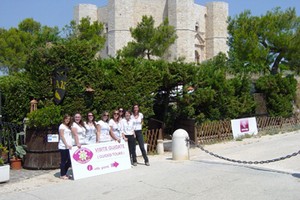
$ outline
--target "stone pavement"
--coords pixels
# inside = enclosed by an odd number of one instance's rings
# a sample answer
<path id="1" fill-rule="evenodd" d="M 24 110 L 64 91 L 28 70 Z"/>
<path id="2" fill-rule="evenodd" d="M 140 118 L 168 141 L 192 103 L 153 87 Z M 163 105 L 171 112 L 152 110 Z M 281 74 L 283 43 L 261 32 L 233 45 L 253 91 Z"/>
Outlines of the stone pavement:
<path id="1" fill-rule="evenodd" d="M 141 164 L 128 170 L 82 179 L 75 181 L 69 181 L 60 180 L 57 176 L 58 170 L 54 170 L 39 172 L 44 174 L 34 176 L 35 172 L 24 170 L 24 174 L 25 179 L 0 185 L 0 200 L 13 199 L 24 200 L 28 199 L 32 200 L 75 199 L 142 199 L 148 200 L 157 199 L 164 200 L 199 199 L 213 199 L 232 200 L 236 199 L 251 200 L 255 199 L 268 200 L 281 199 L 290 200 L 299 199 L 300 193 L 300 155 L 282 161 L 260 165 L 248 165 L 232 163 L 211 156 L 197 148 L 193 148 L 189 150 L 190 156 L 190 160 L 180 161 L 172 160 L 172 152 L 166 152 L 162 155 L 149 156 L 151 166 L 147 167 Z M 235 141 L 203 146 L 208 150 L 226 157 L 243 160 L 262 160 L 275 158 L 299 151 L 300 131 L 290 133 L 246 139 L 242 141 Z M 12 172 L 12 176 L 16 175 L 18 172 Z"/>
<path id="2" fill-rule="evenodd" d="M 22 169 L 20 170 L 10 170 L 10 183 L 14 183 L 20 181 L 22 181 L 28 179 L 45 174 L 49 173 L 55 170 L 32 170 Z"/>

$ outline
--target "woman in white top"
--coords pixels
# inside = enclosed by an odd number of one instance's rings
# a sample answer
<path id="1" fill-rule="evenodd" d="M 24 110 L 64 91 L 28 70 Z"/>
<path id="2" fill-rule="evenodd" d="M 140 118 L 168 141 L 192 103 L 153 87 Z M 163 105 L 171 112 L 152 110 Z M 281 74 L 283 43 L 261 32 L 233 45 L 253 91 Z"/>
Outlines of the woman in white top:
<path id="1" fill-rule="evenodd" d="M 125 116 L 124 110 L 121 106 L 119 109 L 119 118 L 120 120 L 124 118 L 125 117 L 124 114 Z"/>
<path id="2" fill-rule="evenodd" d="M 112 141 L 112 138 L 110 134 L 110 127 L 108 123 L 109 119 L 109 114 L 106 110 L 102 115 L 102 119 L 99 121 L 97 123 L 98 128 L 100 136 L 100 142 L 105 142 Z"/>
<path id="3" fill-rule="evenodd" d="M 88 144 L 94 144 L 99 142 L 100 140 L 99 134 L 98 127 L 94 119 L 94 116 L 92 112 L 88 112 L 86 122 L 84 124 L 87 132 L 86 135 L 86 139 L 85 143 Z"/>
<path id="4" fill-rule="evenodd" d="M 125 111 L 125 118 L 121 120 L 121 130 L 122 136 L 126 142 L 127 140 L 128 142 L 129 152 L 133 166 L 137 166 L 136 150 L 135 137 L 134 125 L 132 120 L 131 119 L 131 112 L 129 111 Z"/>
<path id="5" fill-rule="evenodd" d="M 121 137 L 122 139 L 121 133 L 120 120 L 119 111 L 117 110 L 116 109 L 113 113 L 113 118 L 109 120 L 110 132 L 111 137 L 116 141 L 120 143 L 121 141 Z"/>
<path id="6" fill-rule="evenodd" d="M 142 131 L 143 118 L 143 114 L 139 112 L 139 105 L 135 104 L 133 107 L 133 113 L 131 117 L 132 121 L 133 119 L 135 133 L 136 135 L 136 140 L 138 141 L 139 147 L 141 151 L 146 166 L 150 166 L 146 151 L 144 147 L 144 141 Z"/>
<path id="7" fill-rule="evenodd" d="M 60 171 L 60 178 L 65 180 L 70 178 L 67 176 L 67 172 L 68 170 L 71 166 L 71 162 L 69 153 L 69 149 L 72 149 L 72 142 L 71 123 L 71 118 L 68 114 L 63 117 L 63 121 L 61 125 L 60 123 L 59 130 L 59 139 L 58 148 L 60 152 L 61 156 Z"/>
<path id="8" fill-rule="evenodd" d="M 76 113 L 74 116 L 74 121 L 72 125 L 72 131 L 73 135 L 75 142 L 74 140 L 75 145 L 79 148 L 81 148 L 81 144 L 82 145 L 86 144 L 86 129 L 80 113 Z"/>

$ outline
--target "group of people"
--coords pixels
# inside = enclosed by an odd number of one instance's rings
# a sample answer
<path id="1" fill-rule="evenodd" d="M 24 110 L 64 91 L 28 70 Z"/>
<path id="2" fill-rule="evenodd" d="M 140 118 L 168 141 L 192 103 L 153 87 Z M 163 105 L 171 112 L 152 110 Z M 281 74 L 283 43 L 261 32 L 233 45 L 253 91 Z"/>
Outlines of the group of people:
<path id="1" fill-rule="evenodd" d="M 139 110 L 139 105 L 135 104 L 131 113 L 130 109 L 125 111 L 121 108 L 114 110 L 112 114 L 114 116 L 109 120 L 109 112 L 106 111 L 102 113 L 101 120 L 96 121 L 92 112 L 87 113 L 86 120 L 83 120 L 80 113 L 76 113 L 72 119 L 70 115 L 64 115 L 62 124 L 59 127 L 59 138 L 58 148 L 61 154 L 60 175 L 61 173 L 60 179 L 69 179 L 67 172 L 71 165 L 71 161 L 69 151 L 74 145 L 81 149 L 81 145 L 92 144 L 102 142 L 116 141 L 120 143 L 122 139 L 128 143 L 129 151 L 132 165 L 137 167 L 136 148 L 136 140 L 138 143 L 146 166 L 150 166 L 146 151 L 144 147 L 144 141 L 142 133 L 143 115 Z"/>

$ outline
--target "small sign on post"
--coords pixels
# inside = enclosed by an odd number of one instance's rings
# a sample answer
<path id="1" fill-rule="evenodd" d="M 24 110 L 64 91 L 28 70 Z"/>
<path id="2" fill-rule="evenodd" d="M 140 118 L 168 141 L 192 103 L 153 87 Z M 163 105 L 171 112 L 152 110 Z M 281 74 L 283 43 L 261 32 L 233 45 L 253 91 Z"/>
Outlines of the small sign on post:
<path id="1" fill-rule="evenodd" d="M 47 137 L 47 142 L 59 142 L 59 135 L 57 134 L 48 134 Z"/>
<path id="2" fill-rule="evenodd" d="M 233 133 L 234 138 L 237 138 L 246 135 L 246 134 L 253 135 L 257 134 L 258 132 L 256 118 L 254 117 L 250 117 L 252 118 L 244 118 L 231 120 L 232 131 Z"/>

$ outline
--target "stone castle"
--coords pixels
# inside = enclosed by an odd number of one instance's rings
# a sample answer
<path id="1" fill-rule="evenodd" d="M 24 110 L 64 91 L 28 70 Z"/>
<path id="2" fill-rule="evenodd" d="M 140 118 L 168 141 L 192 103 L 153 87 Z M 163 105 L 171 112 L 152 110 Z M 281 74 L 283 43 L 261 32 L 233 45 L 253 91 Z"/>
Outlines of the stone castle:
<path id="1" fill-rule="evenodd" d="M 116 56 L 117 51 L 127 45 L 128 42 L 133 40 L 129 31 L 130 27 L 136 27 L 137 23 L 141 22 L 142 16 L 145 15 L 153 17 L 157 26 L 162 23 L 165 18 L 168 17 L 170 25 L 174 26 L 178 37 L 174 44 L 170 48 L 164 59 L 171 61 L 184 57 L 186 62 L 196 62 L 198 63 L 216 56 L 220 52 L 227 53 L 228 49 L 227 42 L 228 35 L 227 30 L 228 4 L 225 2 L 212 2 L 208 3 L 204 6 L 194 3 L 194 0 L 108 0 L 108 6 L 100 7 L 90 4 L 80 4 L 74 7 L 74 20 L 78 23 L 82 17 L 90 17 L 92 21 L 99 21 L 105 24 L 106 42 L 106 46 L 101 53 L 101 57 Z"/>

